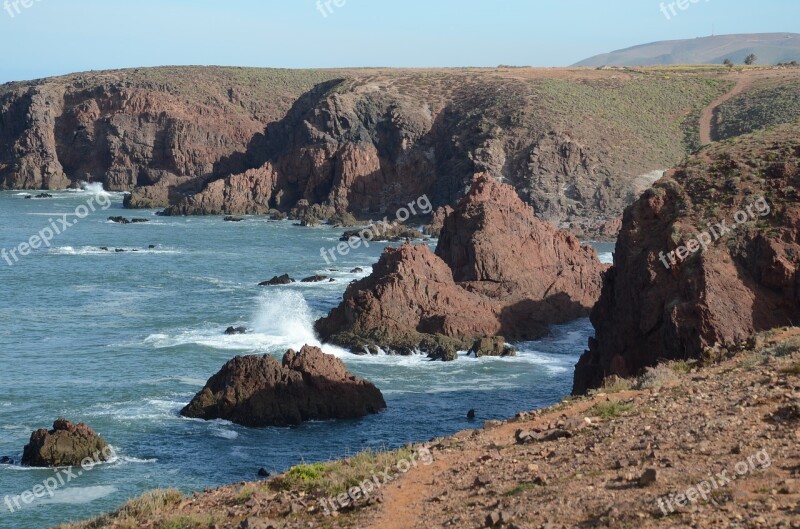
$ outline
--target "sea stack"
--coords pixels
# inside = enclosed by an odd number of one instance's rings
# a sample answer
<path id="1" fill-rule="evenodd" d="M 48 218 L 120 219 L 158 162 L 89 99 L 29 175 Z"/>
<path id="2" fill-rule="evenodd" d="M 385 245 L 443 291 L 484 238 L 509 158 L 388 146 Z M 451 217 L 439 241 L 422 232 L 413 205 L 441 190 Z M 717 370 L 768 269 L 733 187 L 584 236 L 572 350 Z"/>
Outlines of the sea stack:
<path id="1" fill-rule="evenodd" d="M 490 336 L 502 336 L 510 340 L 537 338 L 547 333 L 550 325 L 586 316 L 599 297 L 605 265 L 601 264 L 593 248 L 583 245 L 572 235 L 536 218 L 531 207 L 522 202 L 513 187 L 499 182 L 487 174 L 477 174 L 474 179 L 470 191 L 445 218 L 435 255 L 427 245 L 406 245 L 386 250 L 370 275 L 347 288 L 342 304 L 315 324 L 323 339 L 361 352 L 381 349 L 403 354 L 411 349 L 431 354 L 443 346 L 469 350 L 475 341 Z"/>
<path id="2" fill-rule="evenodd" d="M 372 384 L 356 377 L 348 372 L 343 362 L 334 356 L 323 353 L 321 349 L 306 345 L 298 352 L 289 349 L 281 362 L 271 356 L 238 356 L 227 363 L 206 385 L 181 412 L 182 416 L 207 420 L 224 419 L 241 425 L 255 427 L 297 425 L 309 420 L 354 419 L 377 413 L 387 407 L 380 391 Z"/>

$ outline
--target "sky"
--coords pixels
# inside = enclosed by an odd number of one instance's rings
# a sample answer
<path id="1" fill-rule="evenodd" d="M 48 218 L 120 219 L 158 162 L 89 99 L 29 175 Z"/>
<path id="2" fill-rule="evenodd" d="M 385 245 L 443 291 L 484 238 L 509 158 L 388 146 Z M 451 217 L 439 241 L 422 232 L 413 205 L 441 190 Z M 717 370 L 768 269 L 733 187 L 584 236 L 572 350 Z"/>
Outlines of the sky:
<path id="1" fill-rule="evenodd" d="M 167 65 L 216 65 L 303 68 L 356 67 L 368 66 L 413 67 L 494 66 L 501 65 L 566 66 L 593 55 L 648 42 L 732 33 L 800 32 L 800 1 L 794 0 L 681 0 L 687 7 L 668 19 L 661 10 L 661 0 L 165 0 L 0 0 L 0 83 L 91 70 Z"/>

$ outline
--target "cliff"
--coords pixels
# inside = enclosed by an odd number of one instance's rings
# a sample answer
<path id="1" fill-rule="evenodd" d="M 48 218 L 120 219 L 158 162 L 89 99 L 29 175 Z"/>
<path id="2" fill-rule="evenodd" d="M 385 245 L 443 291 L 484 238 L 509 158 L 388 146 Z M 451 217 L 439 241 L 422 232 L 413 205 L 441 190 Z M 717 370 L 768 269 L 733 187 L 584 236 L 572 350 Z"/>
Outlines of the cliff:
<path id="1" fill-rule="evenodd" d="M 575 369 L 575 393 L 599 386 L 609 375 L 630 376 L 661 360 L 696 359 L 735 347 L 755 332 L 800 321 L 800 206 L 798 192 L 800 185 L 800 123 L 712 145 L 672 171 L 626 210 L 614 257 L 614 268 L 606 274 L 601 297 L 591 316 L 597 335 Z"/>
<path id="2" fill-rule="evenodd" d="M 277 209 L 288 213 L 304 199 L 323 217 L 345 212 L 373 218 L 392 214 L 401 206 L 426 193 L 437 207 L 454 203 L 464 195 L 475 172 L 487 172 L 512 184 L 541 218 L 581 233 L 601 233 L 639 193 L 643 175 L 674 165 L 690 150 L 697 131 L 697 117 L 705 104 L 731 86 L 718 72 L 656 74 L 652 72 L 528 69 L 385 70 L 378 69 L 293 71 L 238 68 L 192 68 L 186 67 L 93 72 L 0 86 L 0 189 L 63 188 L 83 181 L 102 182 L 108 190 L 132 192 L 125 204 L 133 208 L 167 208 L 167 214 L 248 214 Z"/>

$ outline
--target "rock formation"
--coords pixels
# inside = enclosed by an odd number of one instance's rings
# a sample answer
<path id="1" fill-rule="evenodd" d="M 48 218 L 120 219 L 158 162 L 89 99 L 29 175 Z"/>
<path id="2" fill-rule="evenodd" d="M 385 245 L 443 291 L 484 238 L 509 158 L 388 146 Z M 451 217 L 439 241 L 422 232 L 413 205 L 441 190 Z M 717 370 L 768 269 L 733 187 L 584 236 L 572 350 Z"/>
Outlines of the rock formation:
<path id="1" fill-rule="evenodd" d="M 376 413 L 386 408 L 381 392 L 372 384 L 349 373 L 341 359 L 325 354 L 317 347 L 305 346 L 297 353 L 290 349 L 280 362 L 270 355 L 237 357 L 230 361 L 219 371 L 181 412 L 183 416 L 208 420 L 225 419 L 242 425 L 255 427 L 296 425 L 308 420 L 353 419 Z"/>
<path id="2" fill-rule="evenodd" d="M 533 211 L 520 200 L 513 188 L 482 174 L 476 176 L 470 191 L 445 220 L 435 255 L 427 245 L 406 245 L 385 250 L 370 276 L 350 285 L 345 293 L 343 303 L 315 325 L 323 339 L 360 351 L 374 352 L 379 347 L 402 355 L 418 350 L 453 360 L 453 348 L 468 350 L 477 339 L 500 334 L 510 339 L 531 339 L 545 334 L 550 325 L 586 316 L 600 294 L 601 276 L 606 267 L 599 262 L 593 248 L 582 246 L 577 239 L 535 218 Z"/>
<path id="3" fill-rule="evenodd" d="M 79 466 L 88 458 L 94 463 L 108 460 L 113 454 L 111 447 L 93 430 L 84 423 L 74 424 L 64 419 L 59 419 L 54 422 L 53 430 L 40 429 L 32 434 L 28 445 L 24 448 L 22 464 L 35 467 L 50 467 Z"/>
<path id="4" fill-rule="evenodd" d="M 750 337 L 754 332 L 800 322 L 800 194 L 800 154 L 799 125 L 741 138 L 736 144 L 720 143 L 705 149 L 685 164 L 671 171 L 625 212 L 621 234 L 617 244 L 613 269 L 605 277 L 602 295 L 591 316 L 597 334 L 576 368 L 574 390 L 577 394 L 600 385 L 608 375 L 630 376 L 661 360 L 701 358 L 711 348 L 729 347 Z"/>

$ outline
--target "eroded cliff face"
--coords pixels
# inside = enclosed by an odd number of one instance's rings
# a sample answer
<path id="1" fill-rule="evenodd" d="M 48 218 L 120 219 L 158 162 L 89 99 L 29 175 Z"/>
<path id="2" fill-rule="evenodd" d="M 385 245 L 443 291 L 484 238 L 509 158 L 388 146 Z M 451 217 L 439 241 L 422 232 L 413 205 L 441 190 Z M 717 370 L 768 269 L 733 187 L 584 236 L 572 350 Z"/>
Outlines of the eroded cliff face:
<path id="1" fill-rule="evenodd" d="M 369 277 L 354 283 L 347 289 L 342 304 L 315 325 L 323 339 L 358 350 L 380 348 L 402 353 L 418 349 L 435 355 L 438 347 L 468 348 L 477 338 L 499 335 L 511 340 L 532 339 L 546 334 L 550 325 L 586 316 L 600 295 L 601 276 L 606 267 L 600 263 L 594 250 L 581 244 L 574 236 L 536 218 L 531 208 L 523 203 L 511 186 L 499 183 L 487 173 L 476 175 L 469 192 L 447 216 L 435 255 L 427 245 L 405 245 L 397 249 L 387 249 Z"/>
<path id="2" fill-rule="evenodd" d="M 708 147 L 684 165 L 672 171 L 625 212 L 612 268 L 605 277 L 602 295 L 591 316 L 597 334 L 576 368 L 574 392 L 579 393 L 598 386 L 610 375 L 629 376 L 661 360 L 699 358 L 749 339 L 755 332 L 800 322 L 800 194 L 800 152 L 799 125 L 795 125 Z"/>
<path id="3" fill-rule="evenodd" d="M 256 78 L 246 69 L 163 68 L 79 74 L 27 83 L 12 83 L 0 87 L 0 189 L 64 188 L 82 181 L 103 183 L 107 190 L 122 191 L 148 189 L 129 202 L 134 207 L 163 207 L 180 200 L 183 194 L 199 191 L 207 181 L 215 178 L 217 165 L 238 153 L 242 153 L 267 124 L 282 118 L 300 95 L 331 76 L 312 77 L 290 89 L 275 88 L 276 80 Z"/>
<path id="4" fill-rule="evenodd" d="M 721 89 L 701 78 L 670 80 L 670 91 L 680 84 L 683 98 L 666 97 L 667 81 L 630 74 L 612 76 L 606 72 L 573 72 L 556 82 L 542 71 L 465 70 L 395 71 L 381 70 L 293 71 L 228 68 L 157 68 L 83 74 L 0 86 L 0 188 L 60 188 L 86 181 L 103 183 L 108 190 L 132 192 L 125 202 L 130 208 L 167 208 L 167 214 L 248 214 L 277 209 L 288 213 L 304 200 L 322 215 L 349 213 L 374 218 L 392 213 L 425 193 L 436 207 L 453 204 L 467 192 L 473 173 L 486 172 L 513 185 L 543 219 L 586 233 L 600 233 L 633 200 L 638 176 L 675 163 L 685 152 L 683 141 L 685 118 Z M 630 127 L 630 116 L 602 107 L 627 91 L 647 119 Z"/>

